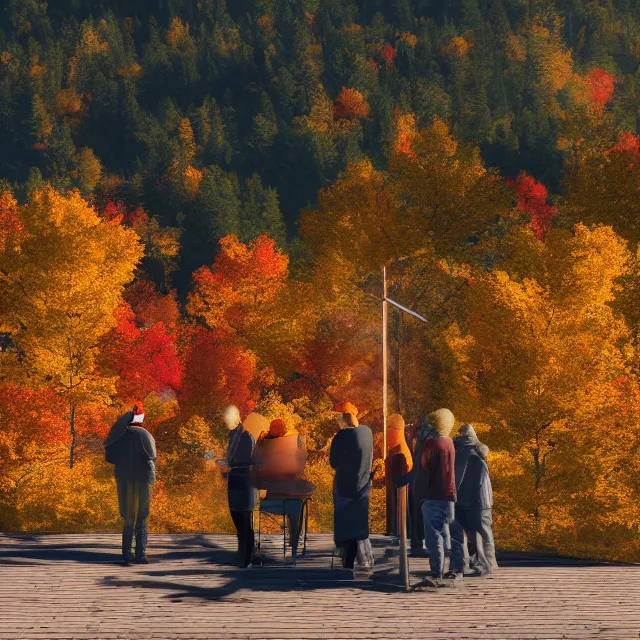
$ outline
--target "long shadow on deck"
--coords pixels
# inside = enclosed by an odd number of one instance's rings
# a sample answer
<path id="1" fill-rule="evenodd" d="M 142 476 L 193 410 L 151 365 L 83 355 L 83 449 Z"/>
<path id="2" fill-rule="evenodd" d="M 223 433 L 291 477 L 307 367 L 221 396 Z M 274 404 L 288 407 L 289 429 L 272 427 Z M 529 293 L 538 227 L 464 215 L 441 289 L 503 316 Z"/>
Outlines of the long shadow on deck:
<path id="1" fill-rule="evenodd" d="M 101 543 L 89 542 L 85 543 L 67 542 L 42 544 L 38 536 L 20 536 L 21 545 L 3 543 L 0 538 L 0 564 L 39 564 L 61 562 L 76 562 L 80 564 L 95 564 L 122 565 L 119 537 L 114 536 L 114 543 Z M 172 543 L 163 543 L 155 558 L 159 561 L 194 559 L 202 562 L 210 560 L 220 564 L 233 564 L 234 555 L 222 547 L 206 539 L 206 537 L 197 535 L 178 539 Z M 194 546 L 203 547 L 202 551 L 193 549 Z M 150 553 L 154 553 L 151 545 Z"/>

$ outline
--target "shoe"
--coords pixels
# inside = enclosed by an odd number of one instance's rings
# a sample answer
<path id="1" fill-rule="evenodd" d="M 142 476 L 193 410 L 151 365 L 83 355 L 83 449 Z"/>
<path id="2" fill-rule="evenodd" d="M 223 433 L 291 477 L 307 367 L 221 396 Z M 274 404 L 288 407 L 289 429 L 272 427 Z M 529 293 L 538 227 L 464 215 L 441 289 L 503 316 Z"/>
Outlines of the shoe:
<path id="1" fill-rule="evenodd" d="M 125 567 L 130 565 L 134 562 L 134 558 L 133 554 L 129 553 L 130 554 L 124 554 L 123 557 L 123 564 Z"/>
<path id="2" fill-rule="evenodd" d="M 473 578 L 488 577 L 492 574 L 491 573 L 490 571 L 482 571 L 477 568 L 473 568 L 471 571 L 465 574 L 467 578 L 468 577 Z"/>
<path id="3" fill-rule="evenodd" d="M 443 578 L 447 580 L 463 580 L 464 576 L 462 572 L 456 572 L 451 570 L 444 574 Z"/>
<path id="4" fill-rule="evenodd" d="M 415 590 L 421 590 L 427 588 L 439 588 L 442 584 L 441 579 L 434 577 L 426 577 L 412 588 Z"/>
<path id="5" fill-rule="evenodd" d="M 150 560 L 148 556 L 146 554 L 141 557 L 137 558 L 133 561 L 137 564 L 150 564 Z"/>

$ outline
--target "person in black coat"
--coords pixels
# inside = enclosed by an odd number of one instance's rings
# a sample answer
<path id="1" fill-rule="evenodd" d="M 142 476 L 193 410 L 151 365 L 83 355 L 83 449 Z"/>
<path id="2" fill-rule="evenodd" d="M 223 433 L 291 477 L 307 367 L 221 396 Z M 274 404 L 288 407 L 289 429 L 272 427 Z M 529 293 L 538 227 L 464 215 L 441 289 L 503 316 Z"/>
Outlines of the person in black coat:
<path id="1" fill-rule="evenodd" d="M 373 453 L 373 439 L 371 430 L 367 425 L 359 425 L 357 418 L 357 409 L 350 403 L 345 403 L 341 408 L 344 412 L 337 419 L 341 429 L 333 438 L 330 449 L 330 465 L 335 470 L 334 485 L 334 541 L 337 547 L 341 549 L 344 569 L 353 569 L 358 551 L 358 542 L 369 540 L 369 499 Z"/>
<path id="2" fill-rule="evenodd" d="M 230 514 L 237 532 L 239 564 L 244 569 L 251 564 L 254 547 L 254 533 L 252 519 L 252 513 L 257 501 L 257 492 L 251 482 L 251 471 L 253 452 L 255 440 L 251 433 L 245 430 L 241 422 L 238 407 L 231 405 L 224 410 L 223 419 L 230 432 L 230 438 L 225 459 L 219 462 L 226 468 L 228 480 L 228 501 Z"/>
<path id="3" fill-rule="evenodd" d="M 116 481 L 120 515 L 124 521 L 122 540 L 122 552 L 125 565 L 135 562 L 145 564 L 149 562 L 147 554 L 147 523 L 150 507 L 150 486 L 155 480 L 155 468 L 156 452 L 155 441 L 149 432 L 140 426 L 145 418 L 142 403 L 137 402 L 131 411 L 126 413 L 113 425 L 107 438 L 104 442 L 106 461 L 114 464 L 114 473 Z M 135 531 L 135 556 L 131 553 Z"/>

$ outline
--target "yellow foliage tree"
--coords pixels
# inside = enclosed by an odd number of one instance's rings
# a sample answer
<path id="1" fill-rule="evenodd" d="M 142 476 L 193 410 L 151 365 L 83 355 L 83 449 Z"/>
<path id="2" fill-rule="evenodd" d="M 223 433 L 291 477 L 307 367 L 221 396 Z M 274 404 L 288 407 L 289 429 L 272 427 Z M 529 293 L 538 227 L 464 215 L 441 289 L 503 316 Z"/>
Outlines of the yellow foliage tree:
<path id="1" fill-rule="evenodd" d="M 454 408 L 461 419 L 480 421 L 492 425 L 486 441 L 498 451 L 496 472 L 500 509 L 510 522 L 520 521 L 520 535 L 539 544 L 550 543 L 555 531 L 575 532 L 594 509 L 595 480 L 613 473 L 611 452 L 617 448 L 611 432 L 614 421 L 636 429 L 624 406 L 624 394 L 630 384 L 624 347 L 629 332 L 623 318 L 610 307 L 618 288 L 617 279 L 627 271 L 629 258 L 626 243 L 607 227 L 588 228 L 578 223 L 572 231 L 553 229 L 543 243 L 529 229 L 517 228 L 503 239 L 500 262 L 495 270 L 478 276 L 467 288 L 463 299 L 465 320 L 448 328 L 447 339 L 453 357 L 451 397 L 456 399 Z"/>
<path id="2" fill-rule="evenodd" d="M 0 292 L 4 303 L 0 312 L 3 324 L 10 328 L 12 339 L 22 354 L 22 366 L 31 378 L 44 381 L 67 400 L 69 408 L 70 463 L 73 467 L 76 440 L 75 415 L 77 405 L 87 399 L 103 397 L 111 391 L 109 381 L 101 379 L 95 367 L 98 339 L 115 324 L 113 312 L 120 302 L 124 286 L 132 280 L 135 267 L 142 256 L 143 250 L 136 233 L 116 223 L 105 220 L 75 191 L 65 195 L 47 187 L 30 195 L 29 201 L 18 209 L 18 217 L 23 229 L 18 245 L 6 246 L 0 254 Z"/>

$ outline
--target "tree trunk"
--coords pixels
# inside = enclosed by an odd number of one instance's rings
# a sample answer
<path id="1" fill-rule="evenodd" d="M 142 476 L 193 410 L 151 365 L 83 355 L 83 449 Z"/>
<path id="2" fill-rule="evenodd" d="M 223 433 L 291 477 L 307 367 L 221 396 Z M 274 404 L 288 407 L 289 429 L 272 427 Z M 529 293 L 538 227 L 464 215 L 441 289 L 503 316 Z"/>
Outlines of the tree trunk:
<path id="1" fill-rule="evenodd" d="M 533 455 L 535 472 L 535 481 L 536 503 L 534 510 L 534 517 L 537 528 L 539 525 L 539 507 L 537 503 L 537 498 L 541 482 L 542 472 L 540 461 L 540 455 L 539 436 L 536 432 L 535 441 L 536 439 L 536 446 L 532 451 Z"/>
<path id="2" fill-rule="evenodd" d="M 72 469 L 74 465 L 74 460 L 76 440 L 75 419 L 75 406 L 70 402 L 70 425 L 71 441 L 69 453 L 69 465 Z"/>

